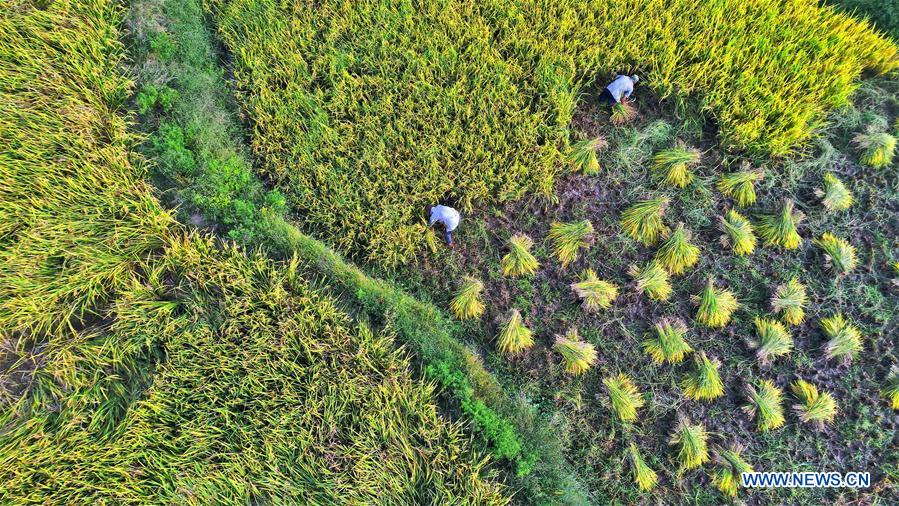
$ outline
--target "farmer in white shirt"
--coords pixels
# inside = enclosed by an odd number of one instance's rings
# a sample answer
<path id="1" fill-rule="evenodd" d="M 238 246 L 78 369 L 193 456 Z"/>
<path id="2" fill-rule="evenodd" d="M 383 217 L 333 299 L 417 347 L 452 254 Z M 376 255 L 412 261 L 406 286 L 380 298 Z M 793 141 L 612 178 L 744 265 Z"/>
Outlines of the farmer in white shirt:
<path id="1" fill-rule="evenodd" d="M 616 75 L 614 81 L 607 86 L 600 96 L 601 101 L 605 100 L 611 106 L 620 103 L 626 103 L 630 97 L 634 89 L 635 84 L 640 80 L 637 75 L 628 76 L 622 75 Z"/>
<path id="2" fill-rule="evenodd" d="M 461 219 L 459 212 L 452 207 L 440 205 L 426 207 L 426 213 L 428 216 L 428 224 L 430 228 L 437 222 L 441 223 L 445 229 L 445 240 L 450 248 L 454 248 L 451 232 L 457 228 Z"/>

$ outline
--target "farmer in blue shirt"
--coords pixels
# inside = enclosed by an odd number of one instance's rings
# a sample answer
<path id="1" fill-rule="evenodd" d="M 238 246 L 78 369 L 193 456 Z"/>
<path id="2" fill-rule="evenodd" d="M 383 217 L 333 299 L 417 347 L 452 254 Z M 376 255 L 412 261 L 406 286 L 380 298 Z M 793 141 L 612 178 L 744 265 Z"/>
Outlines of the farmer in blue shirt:
<path id="1" fill-rule="evenodd" d="M 635 84 L 640 80 L 637 75 L 628 76 L 622 75 L 616 75 L 615 79 L 603 91 L 600 96 L 600 101 L 606 101 L 608 105 L 612 106 L 618 103 L 626 103 L 630 97 L 634 89 Z"/>
<path id="2" fill-rule="evenodd" d="M 459 212 L 451 207 L 440 205 L 426 207 L 426 213 L 428 216 L 428 224 L 431 228 L 437 221 L 445 227 L 445 240 L 450 248 L 454 248 L 451 232 L 457 228 L 461 219 Z"/>

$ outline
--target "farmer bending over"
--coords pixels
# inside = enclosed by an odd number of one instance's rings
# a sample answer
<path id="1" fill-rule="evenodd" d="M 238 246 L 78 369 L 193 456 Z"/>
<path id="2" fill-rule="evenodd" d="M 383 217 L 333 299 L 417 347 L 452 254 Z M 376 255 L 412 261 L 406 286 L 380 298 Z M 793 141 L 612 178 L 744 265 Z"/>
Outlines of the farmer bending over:
<path id="1" fill-rule="evenodd" d="M 452 207 L 440 205 L 426 207 L 426 213 L 428 216 L 428 224 L 430 228 L 437 222 L 443 224 L 445 229 L 445 240 L 450 248 L 454 248 L 451 232 L 457 228 L 461 219 L 459 212 Z"/>
<path id="2" fill-rule="evenodd" d="M 604 89 L 599 99 L 607 101 L 608 105 L 613 106 L 618 103 L 626 103 L 630 97 L 634 89 L 635 84 L 640 80 L 637 75 L 628 76 L 622 75 L 616 75 L 615 79 Z"/>

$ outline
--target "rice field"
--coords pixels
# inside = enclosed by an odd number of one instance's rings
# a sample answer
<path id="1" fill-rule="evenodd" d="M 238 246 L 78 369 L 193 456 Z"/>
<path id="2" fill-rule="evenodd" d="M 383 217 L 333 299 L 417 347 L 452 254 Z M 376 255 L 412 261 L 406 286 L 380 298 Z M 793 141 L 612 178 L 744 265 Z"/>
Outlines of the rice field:
<path id="1" fill-rule="evenodd" d="M 895 46 L 864 23 L 808 0 L 769 0 L 704 2 L 641 0 L 626 3 L 522 0 L 447 2 L 365 2 L 336 0 L 314 4 L 239 0 L 214 0 L 207 4 L 234 59 L 234 70 L 242 105 L 251 123 L 253 153 L 261 160 L 260 173 L 282 191 L 310 228 L 339 249 L 377 263 L 395 266 L 412 260 L 429 242 L 422 209 L 441 200 L 465 210 L 534 196 L 552 202 L 554 180 L 566 169 L 570 119 L 581 92 L 618 71 L 642 73 L 646 85 L 684 111 L 698 112 L 719 125 L 721 142 L 734 149 L 779 156 L 791 153 L 820 127 L 827 111 L 845 104 L 861 72 L 885 73 L 899 65 Z"/>
<path id="2" fill-rule="evenodd" d="M 891 504 L 897 497 L 899 243 L 899 63 L 896 42 L 850 12 L 809 0 L 630 0 L 624 3 L 528 0 L 276 2 L 272 0 L 11 0 L 0 15 L 0 504 L 661 504 L 782 503 Z M 870 471 L 873 486 L 861 489 L 743 489 L 739 473 L 751 471 Z M 464 213 L 452 250 L 425 224 L 425 205 L 452 204 Z M 632 103 L 609 110 L 596 100 L 609 77 L 627 72 L 642 76 Z M 874 18 L 888 32 L 889 9 Z"/>
<path id="3" fill-rule="evenodd" d="M 0 202 L 0 367 L 0 502 L 7 504 L 59 503 L 68 504 L 243 504 L 261 502 L 423 504 L 506 504 L 510 498 L 484 453 L 472 449 L 470 435 L 438 411 L 435 384 L 413 376 L 407 355 L 395 347 L 393 331 L 350 319 L 332 298 L 312 288 L 299 268 L 298 257 L 280 263 L 186 230 L 160 204 L 147 176 L 125 108 L 132 84 L 124 75 L 124 47 L 119 39 L 123 13 L 119 3 L 67 0 L 38 8 L 30 2 L 14 2 L 0 13 L 0 104 L 0 127 L 2 195 Z"/>

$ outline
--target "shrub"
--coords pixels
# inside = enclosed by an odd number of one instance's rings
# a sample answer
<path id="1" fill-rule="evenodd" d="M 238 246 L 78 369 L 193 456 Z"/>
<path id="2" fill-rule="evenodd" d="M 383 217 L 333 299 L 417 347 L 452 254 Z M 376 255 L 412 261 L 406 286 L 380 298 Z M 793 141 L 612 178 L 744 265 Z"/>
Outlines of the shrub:
<path id="1" fill-rule="evenodd" d="M 689 148 L 680 141 L 676 147 L 660 151 L 653 158 L 651 170 L 655 177 L 662 180 L 664 183 L 672 185 L 679 188 L 683 188 L 692 181 L 693 176 L 690 170 L 700 162 L 700 151 L 694 148 Z"/>
<path id="2" fill-rule="evenodd" d="M 626 422 L 631 422 L 637 419 L 637 410 L 645 404 L 642 396 L 632 381 L 630 377 L 620 372 L 617 376 L 605 378 L 603 382 L 608 394 L 611 408 L 619 421 Z"/>
<path id="3" fill-rule="evenodd" d="M 820 319 L 819 324 L 828 340 L 825 346 L 825 354 L 829 359 L 838 358 L 842 358 L 846 363 L 855 358 L 862 349 L 862 340 L 860 331 L 847 320 L 842 314 L 838 313 L 831 317 Z"/>
<path id="4" fill-rule="evenodd" d="M 695 400 L 711 400 L 719 397 L 724 394 L 723 382 L 721 380 L 718 370 L 720 366 L 720 362 L 715 359 L 711 359 L 703 352 L 694 355 L 696 370 L 687 373 L 681 383 L 681 386 L 684 390 L 685 395 Z"/>
<path id="5" fill-rule="evenodd" d="M 585 310 L 589 312 L 594 312 L 600 309 L 605 309 L 609 307 L 618 295 L 618 287 L 610 282 L 599 279 L 594 271 L 588 268 L 584 270 L 579 281 L 570 285 L 578 297 L 582 300 L 582 304 Z"/>
<path id="6" fill-rule="evenodd" d="M 763 380 L 758 383 L 758 387 L 751 385 L 747 385 L 747 395 L 751 404 L 743 407 L 744 411 L 756 420 L 758 430 L 764 432 L 778 428 L 784 425 L 785 419 L 782 404 L 783 395 L 781 390 L 770 380 Z"/>
<path id="7" fill-rule="evenodd" d="M 668 274 L 657 262 L 652 261 L 641 269 L 635 266 L 629 267 L 629 273 L 635 281 L 636 288 L 638 292 L 645 293 L 652 300 L 664 301 L 670 297 L 672 290 Z"/>
<path id="8" fill-rule="evenodd" d="M 734 311 L 739 307 L 738 302 L 732 293 L 728 290 L 715 288 L 713 280 L 709 278 L 705 288 L 699 296 L 694 296 L 690 299 L 698 306 L 696 316 L 696 320 L 700 323 L 711 328 L 722 328 L 728 324 Z"/>
<path id="9" fill-rule="evenodd" d="M 814 241 L 814 244 L 824 250 L 826 259 L 826 266 L 840 274 L 845 274 L 854 269 L 857 264 L 857 258 L 855 248 L 845 240 L 837 237 L 826 231 L 820 238 Z"/>
<path id="10" fill-rule="evenodd" d="M 632 121 L 636 116 L 636 110 L 630 103 L 617 103 L 613 105 L 610 117 L 610 122 L 614 125 L 623 125 Z"/>
<path id="11" fill-rule="evenodd" d="M 707 447 L 708 435 L 702 424 L 693 425 L 685 418 L 681 418 L 670 440 L 670 445 L 677 446 L 678 451 L 677 458 L 683 469 L 687 470 L 697 468 L 709 460 L 708 445 Z"/>
<path id="12" fill-rule="evenodd" d="M 652 490 L 656 485 L 658 480 L 656 472 L 649 467 L 645 462 L 636 445 L 637 444 L 631 443 L 628 450 L 628 456 L 631 463 L 634 480 L 640 490 L 644 492 Z"/>
<path id="13" fill-rule="evenodd" d="M 562 356 L 564 369 L 568 373 L 574 375 L 579 375 L 584 373 L 596 362 L 597 356 L 596 350 L 592 344 L 581 341 L 579 337 L 576 329 L 572 328 L 563 336 L 557 336 L 553 348 L 556 351 Z"/>
<path id="14" fill-rule="evenodd" d="M 757 341 L 750 343 L 752 347 L 757 349 L 756 355 L 760 364 L 764 366 L 770 365 L 771 361 L 777 357 L 789 355 L 793 348 L 793 339 L 789 332 L 782 323 L 764 318 L 755 317 L 755 323 L 756 333 L 758 337 Z"/>
<path id="15" fill-rule="evenodd" d="M 499 334 L 497 337 L 497 349 L 500 353 L 507 354 L 514 354 L 530 348 L 534 343 L 531 330 L 527 328 L 522 320 L 521 314 L 517 309 L 513 309 L 508 320 L 502 326 Z"/>
<path id="16" fill-rule="evenodd" d="M 584 220 L 565 224 L 556 222 L 552 224 L 548 237 L 553 243 L 553 254 L 561 263 L 564 268 L 572 262 L 577 259 L 579 250 L 589 246 L 588 240 L 593 231 L 593 226 L 589 221 Z"/>
<path id="17" fill-rule="evenodd" d="M 754 250 L 756 243 L 756 238 L 754 232 L 754 228 L 748 220 L 738 212 L 733 210 L 729 210 L 725 217 L 719 217 L 720 228 L 727 234 L 722 239 L 722 244 L 726 247 L 731 247 L 734 253 L 739 256 L 751 254 Z"/>
<path id="18" fill-rule="evenodd" d="M 149 39 L 148 39 L 150 51 L 163 61 L 168 61 L 173 58 L 176 50 L 176 46 L 170 35 L 163 31 L 159 31 L 150 35 Z"/>
<path id="19" fill-rule="evenodd" d="M 754 472 L 752 466 L 745 460 L 741 456 L 743 449 L 742 445 L 735 444 L 729 449 L 720 448 L 716 451 L 715 460 L 719 463 L 721 467 L 718 472 L 713 476 L 712 480 L 714 484 L 725 496 L 733 498 L 737 496 L 738 491 L 741 486 L 741 474 Z"/>
<path id="20" fill-rule="evenodd" d="M 781 246 L 788 250 L 797 249 L 801 243 L 802 239 L 796 229 L 797 225 L 803 218 L 802 212 L 794 212 L 794 205 L 792 200 L 785 200 L 780 212 L 776 214 L 759 215 L 758 223 L 756 228 L 761 238 L 765 240 L 767 244 L 772 245 Z"/>
<path id="21" fill-rule="evenodd" d="M 540 265 L 530 250 L 533 244 L 532 239 L 525 235 L 518 234 L 511 237 L 508 242 L 508 247 L 509 251 L 502 259 L 501 263 L 504 276 L 514 277 L 523 276 L 530 276 L 534 274 Z"/>
<path id="22" fill-rule="evenodd" d="M 893 410 L 899 410 L 899 367 L 893 365 L 886 379 L 885 384 L 881 392 L 882 396 L 887 400 Z"/>
<path id="23" fill-rule="evenodd" d="M 164 111 L 170 111 L 174 103 L 179 97 L 179 93 L 174 89 L 164 85 L 159 87 L 150 84 L 144 86 L 135 98 L 138 108 L 138 114 L 145 114 L 149 112 L 158 105 Z"/>
<path id="24" fill-rule="evenodd" d="M 717 185 L 718 189 L 726 196 L 734 199 L 738 206 L 745 208 L 754 204 L 756 200 L 755 183 L 764 179 L 764 171 L 760 170 L 752 170 L 747 161 L 744 165 L 743 170 L 721 176 Z"/>
<path id="25" fill-rule="evenodd" d="M 888 133 L 883 132 L 881 133 L 860 133 L 855 136 L 854 142 L 860 151 L 859 159 L 862 164 L 874 168 L 881 168 L 889 166 L 892 162 L 896 147 L 897 141 L 895 137 Z"/>
<path id="26" fill-rule="evenodd" d="M 807 304 L 808 300 L 805 286 L 799 282 L 797 278 L 793 278 L 787 283 L 779 286 L 776 290 L 771 299 L 772 310 L 776 313 L 782 313 L 781 318 L 784 323 L 788 325 L 799 325 L 804 321 L 805 315 L 804 309 Z"/>
<path id="27" fill-rule="evenodd" d="M 597 151 L 603 150 L 608 146 L 608 142 L 601 136 L 591 140 L 585 140 L 579 141 L 572 145 L 569 154 L 569 160 L 577 171 L 587 175 L 594 175 L 598 174 L 600 167 L 597 157 Z"/>
<path id="28" fill-rule="evenodd" d="M 662 217 L 669 203 L 668 198 L 657 198 L 636 202 L 622 213 L 620 223 L 626 234 L 647 246 L 655 244 L 668 230 L 662 221 Z"/>
<path id="29" fill-rule="evenodd" d="M 682 320 L 674 318 L 664 318 L 654 325 L 654 335 L 643 342 L 644 351 L 658 364 L 667 363 L 673 364 L 679 363 L 693 350 L 685 339 L 687 328 Z"/>
<path id="30" fill-rule="evenodd" d="M 475 319 L 481 317 L 485 308 L 481 298 L 481 293 L 484 287 L 481 281 L 472 277 L 467 276 L 463 278 L 463 282 L 450 304 L 450 308 L 457 318 L 462 319 Z"/>
<path id="31" fill-rule="evenodd" d="M 827 392 L 823 392 L 819 393 L 818 389 L 812 384 L 806 381 L 800 379 L 792 383 L 791 390 L 799 401 L 799 404 L 795 404 L 793 408 L 801 422 L 811 424 L 820 430 L 823 426 L 832 422 L 837 414 L 838 410 L 837 403 L 831 394 Z"/>
<path id="32" fill-rule="evenodd" d="M 828 210 L 835 211 L 842 211 L 848 209 L 853 204 L 854 200 L 852 192 L 845 186 L 843 182 L 830 173 L 825 173 L 823 179 L 823 189 L 815 189 L 815 195 L 822 199 L 822 203 Z"/>
<path id="33" fill-rule="evenodd" d="M 685 270 L 694 266 L 698 261 L 700 252 L 698 247 L 690 243 L 690 233 L 685 231 L 683 223 L 679 223 L 672 234 L 663 242 L 655 256 L 656 261 L 662 265 L 671 275 L 681 275 Z"/>
<path id="34" fill-rule="evenodd" d="M 194 175 L 197 170 L 197 162 L 193 152 L 187 145 L 185 134 L 181 127 L 174 123 L 165 121 L 160 123 L 158 130 L 151 137 L 152 149 L 159 161 L 162 170 L 168 177 L 176 178 Z"/>

